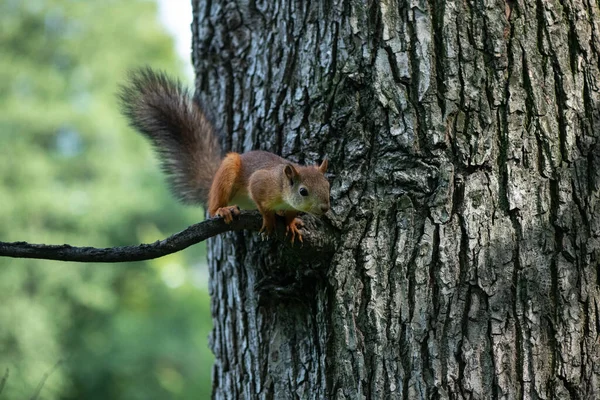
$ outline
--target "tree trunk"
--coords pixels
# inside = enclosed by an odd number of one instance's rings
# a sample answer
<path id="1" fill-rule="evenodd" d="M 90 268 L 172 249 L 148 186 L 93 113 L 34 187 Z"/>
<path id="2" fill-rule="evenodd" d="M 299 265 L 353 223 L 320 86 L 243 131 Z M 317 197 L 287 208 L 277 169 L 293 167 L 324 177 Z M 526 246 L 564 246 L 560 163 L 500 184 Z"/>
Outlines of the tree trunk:
<path id="1" fill-rule="evenodd" d="M 598 263 L 600 252 L 600 159 L 598 150 L 600 82 L 600 4 L 591 0 L 403 0 L 378 2 L 273 0 L 194 0 L 193 51 L 198 96 L 213 114 L 226 150 L 266 149 L 306 165 L 328 157 L 332 176 L 332 210 L 324 220 L 341 231 L 339 245 L 332 254 L 309 255 L 251 233 L 229 233 L 209 243 L 214 330 L 211 341 L 215 356 L 213 397 L 217 398 L 312 399 L 527 398 L 593 398 L 600 395 L 600 301 Z"/>

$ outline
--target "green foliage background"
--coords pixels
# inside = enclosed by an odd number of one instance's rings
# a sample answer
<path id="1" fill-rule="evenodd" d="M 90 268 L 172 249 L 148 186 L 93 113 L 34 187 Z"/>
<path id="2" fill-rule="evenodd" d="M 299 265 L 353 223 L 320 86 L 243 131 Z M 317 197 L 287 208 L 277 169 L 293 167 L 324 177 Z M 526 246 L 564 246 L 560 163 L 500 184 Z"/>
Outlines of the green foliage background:
<path id="1" fill-rule="evenodd" d="M 128 127 L 119 112 L 115 95 L 129 68 L 148 64 L 180 76 L 183 68 L 175 56 L 172 41 L 158 21 L 156 3 L 145 0 L 1 0 L 0 5 L 0 240 L 45 243 L 66 243 L 99 247 L 124 245 L 155 241 L 202 219 L 202 209 L 181 207 L 170 197 L 148 144 Z M 120 264 L 83 264 L 0 258 L 0 380 L 8 368 L 9 374 L 0 399 L 31 399 L 43 383 L 38 399 L 201 399 L 210 397 L 210 374 L 213 360 L 206 342 L 211 326 L 206 282 L 205 251 L 201 245 L 152 262 Z"/>

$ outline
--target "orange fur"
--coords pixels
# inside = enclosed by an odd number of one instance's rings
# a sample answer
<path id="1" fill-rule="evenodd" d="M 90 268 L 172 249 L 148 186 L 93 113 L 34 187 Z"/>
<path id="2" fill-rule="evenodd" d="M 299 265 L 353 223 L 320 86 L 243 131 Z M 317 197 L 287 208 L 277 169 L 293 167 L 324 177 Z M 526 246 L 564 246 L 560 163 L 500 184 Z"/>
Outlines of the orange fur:
<path id="1" fill-rule="evenodd" d="M 124 114 L 129 118 L 131 124 L 150 140 L 157 149 L 173 193 L 186 203 L 205 203 L 210 217 L 219 216 L 228 224 L 241 212 L 233 203 L 248 209 L 258 208 L 263 217 L 263 230 L 270 234 L 275 226 L 275 213 L 286 216 L 286 231 L 292 233 L 292 242 L 296 236 L 302 240 L 299 230 L 303 223 L 296 216 L 299 211 L 321 216 L 329 210 L 330 185 L 325 176 L 328 162 L 324 160 L 320 166 L 303 167 L 272 153 L 256 150 L 242 154 L 230 153 L 220 162 L 221 151 L 217 135 L 199 103 L 193 100 L 188 90 L 175 80 L 162 73 L 147 68 L 135 71 L 131 74 L 129 83 L 123 86 L 120 95 Z"/>
<path id="2" fill-rule="evenodd" d="M 278 175 L 269 170 L 258 170 L 251 175 L 248 184 L 248 193 L 250 197 L 256 205 L 263 218 L 263 225 L 260 232 L 265 231 L 269 234 L 272 232 L 275 226 L 275 214 L 273 210 L 274 205 L 281 201 L 281 193 Z"/>
<path id="3" fill-rule="evenodd" d="M 242 185 L 240 181 L 242 165 L 240 154 L 232 152 L 227 154 L 221 163 L 213 179 L 209 194 L 208 207 L 209 216 L 213 216 L 217 213 L 218 209 L 228 206 L 237 189 Z"/>
<path id="4" fill-rule="evenodd" d="M 329 185 L 324 176 L 327 166 L 326 160 L 319 166 L 304 167 L 289 162 L 274 154 L 262 151 L 254 151 L 243 154 L 230 153 L 223 159 L 213 179 L 208 198 L 208 215 L 222 217 L 226 223 L 231 223 L 240 212 L 238 207 L 231 204 L 235 202 L 244 207 L 256 207 L 263 217 L 261 232 L 271 234 L 276 226 L 275 214 L 284 215 L 286 223 L 286 233 L 291 234 L 292 243 L 297 238 L 302 242 L 300 230 L 303 226 L 302 220 L 297 217 L 299 211 L 321 215 L 329 209 Z M 305 196 L 309 201 L 304 202 Z"/>

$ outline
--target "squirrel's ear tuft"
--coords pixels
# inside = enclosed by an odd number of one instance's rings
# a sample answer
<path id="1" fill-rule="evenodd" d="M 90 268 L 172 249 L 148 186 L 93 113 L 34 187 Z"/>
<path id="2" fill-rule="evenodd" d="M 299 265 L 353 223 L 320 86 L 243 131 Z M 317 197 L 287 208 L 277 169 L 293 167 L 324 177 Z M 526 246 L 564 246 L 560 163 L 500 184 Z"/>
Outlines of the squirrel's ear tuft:
<path id="1" fill-rule="evenodd" d="M 293 185 L 293 182 L 296 177 L 297 177 L 298 173 L 295 167 L 291 164 L 286 164 L 284 168 L 284 172 L 286 176 L 290 182 L 291 185 Z"/>
<path id="2" fill-rule="evenodd" d="M 326 159 L 324 159 L 320 166 L 318 168 L 321 173 L 325 174 L 327 170 L 328 164 L 328 160 Z"/>

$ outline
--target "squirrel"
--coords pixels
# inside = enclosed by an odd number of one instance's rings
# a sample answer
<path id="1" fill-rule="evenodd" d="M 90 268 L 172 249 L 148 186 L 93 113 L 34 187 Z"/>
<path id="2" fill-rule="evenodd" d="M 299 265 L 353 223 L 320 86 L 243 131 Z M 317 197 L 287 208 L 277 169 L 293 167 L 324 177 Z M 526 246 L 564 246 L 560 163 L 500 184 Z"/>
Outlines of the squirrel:
<path id="1" fill-rule="evenodd" d="M 228 225 L 240 213 L 240 209 L 258 209 L 263 219 L 260 233 L 271 234 L 275 226 L 275 213 L 285 217 L 286 233 L 291 233 L 292 244 L 297 236 L 302 243 L 302 236 L 299 230 L 303 225 L 301 219 L 297 218 L 299 211 L 321 216 L 330 209 L 330 185 L 325 176 L 328 164 L 326 159 L 318 166 L 302 166 L 267 151 L 251 151 L 243 154 L 231 152 L 221 159 L 221 150 L 212 125 L 199 104 L 192 99 L 189 92 L 180 82 L 149 68 L 130 71 L 128 82 L 122 86 L 119 94 L 123 114 L 128 118 L 130 125 L 150 140 L 158 155 L 172 192 L 184 203 L 206 205 L 210 217 L 222 217 Z"/>

